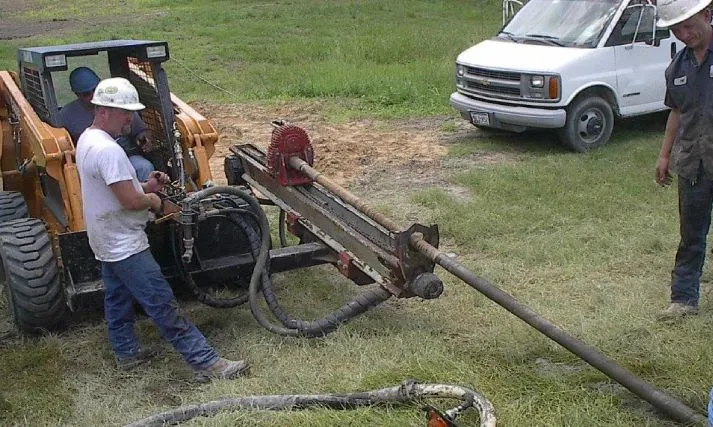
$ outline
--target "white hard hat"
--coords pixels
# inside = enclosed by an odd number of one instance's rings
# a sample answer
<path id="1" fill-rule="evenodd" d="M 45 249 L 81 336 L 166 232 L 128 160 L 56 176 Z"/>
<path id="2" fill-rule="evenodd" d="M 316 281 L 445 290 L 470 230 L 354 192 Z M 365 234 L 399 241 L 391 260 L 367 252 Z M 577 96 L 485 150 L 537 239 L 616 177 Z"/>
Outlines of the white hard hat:
<path id="1" fill-rule="evenodd" d="M 707 7 L 711 2 L 711 0 L 659 0 L 657 8 L 659 17 L 656 24 L 659 27 L 670 27 L 686 20 Z"/>
<path id="2" fill-rule="evenodd" d="M 134 111 L 145 109 L 145 106 L 139 102 L 138 93 L 136 89 L 126 78 L 116 77 L 103 80 L 97 85 L 92 98 L 91 103 L 95 105 Z"/>

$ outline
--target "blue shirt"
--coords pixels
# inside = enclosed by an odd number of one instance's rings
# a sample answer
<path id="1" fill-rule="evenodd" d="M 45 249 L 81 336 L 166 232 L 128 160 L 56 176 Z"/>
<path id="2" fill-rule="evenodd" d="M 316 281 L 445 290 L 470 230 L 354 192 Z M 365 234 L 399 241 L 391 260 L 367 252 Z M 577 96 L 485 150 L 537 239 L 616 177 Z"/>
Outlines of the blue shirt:
<path id="1" fill-rule="evenodd" d="M 92 123 L 94 119 L 94 107 L 87 109 L 83 103 L 77 98 L 63 107 L 60 111 L 60 115 L 63 124 L 70 134 L 76 145 L 80 136 Z M 130 135 L 124 137 L 120 137 L 117 142 L 129 156 L 142 153 L 141 152 L 135 141 L 136 136 L 146 129 L 146 125 L 141 119 L 138 113 L 134 112 L 132 118 Z"/>

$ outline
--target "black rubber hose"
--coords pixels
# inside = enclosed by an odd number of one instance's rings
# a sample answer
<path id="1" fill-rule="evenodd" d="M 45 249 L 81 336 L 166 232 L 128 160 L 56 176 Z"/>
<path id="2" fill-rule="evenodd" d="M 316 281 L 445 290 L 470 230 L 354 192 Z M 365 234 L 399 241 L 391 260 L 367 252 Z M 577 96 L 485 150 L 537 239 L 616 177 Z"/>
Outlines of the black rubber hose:
<path id="1" fill-rule="evenodd" d="M 284 248 L 289 246 L 286 239 L 285 228 L 285 218 L 286 214 L 284 210 L 280 209 L 279 213 L 278 226 L 278 233 L 281 247 Z"/>
<path id="2" fill-rule="evenodd" d="M 371 308 L 383 302 L 391 297 L 391 293 L 379 286 L 368 290 L 324 317 L 313 321 L 306 321 L 294 318 L 281 306 L 273 290 L 269 275 L 268 268 L 264 268 L 261 282 L 263 296 L 271 312 L 285 327 L 292 329 L 298 329 L 303 337 L 312 338 L 324 336 L 335 330 L 341 325 Z M 249 242 L 256 242 L 258 239 L 253 228 L 239 217 L 235 220 L 249 237 Z M 252 246 L 253 251 L 260 248 Z"/>
<path id="3" fill-rule="evenodd" d="M 177 231 L 175 231 L 172 243 L 172 250 L 180 276 L 194 296 L 200 302 L 213 308 L 233 308 L 241 305 L 247 302 L 249 298 L 247 293 L 231 298 L 216 298 L 198 286 L 192 276 L 188 268 L 189 263 L 182 260 L 177 251 L 178 245 L 177 239 L 179 238 Z"/>
<path id="4" fill-rule="evenodd" d="M 231 298 L 217 298 L 211 295 L 197 285 L 189 270 L 190 259 L 187 261 L 178 256 L 179 238 L 177 231 L 173 229 L 172 251 L 178 268 L 179 274 L 198 301 L 206 305 L 216 308 L 233 308 L 243 304 L 248 301 L 249 297 L 247 293 Z M 209 216 L 224 216 L 235 223 L 233 214 L 247 214 L 251 215 L 254 221 L 258 221 L 257 215 L 245 209 L 240 209 L 230 198 L 222 201 L 232 204 L 233 207 L 219 209 L 211 213 Z M 196 201 L 192 196 L 190 203 L 183 205 L 183 208 L 190 209 Z M 190 226 L 196 228 L 191 234 L 194 238 L 197 234 L 197 224 L 190 224 Z M 203 200 L 198 198 L 197 203 Z M 246 233 L 245 237 L 249 239 L 249 237 Z"/>
<path id="5" fill-rule="evenodd" d="M 172 249 L 174 257 L 178 266 L 179 273 L 197 300 L 202 303 L 211 307 L 218 308 L 234 308 L 247 302 L 250 296 L 246 293 L 237 297 L 227 298 L 218 298 L 211 295 L 197 285 L 189 271 L 190 260 L 186 261 L 177 255 L 178 245 L 178 236 L 174 231 L 174 239 Z M 239 208 L 233 200 L 226 199 L 222 202 L 230 203 L 233 207 L 224 208 L 218 209 L 210 213 L 204 220 L 211 216 L 224 216 L 236 225 L 240 227 L 248 241 L 252 236 L 258 241 L 254 242 L 250 241 L 251 246 L 255 245 L 260 246 L 259 238 L 255 236 L 255 232 L 251 235 L 245 232 L 245 227 L 237 223 L 235 219 L 240 215 L 250 215 L 256 224 L 259 220 L 258 215 L 248 210 Z M 196 228 L 192 233 L 193 237 L 197 236 L 197 223 L 192 225 Z"/>
<path id="6" fill-rule="evenodd" d="M 280 305 L 275 296 L 268 279 L 269 275 L 267 268 L 269 257 L 270 238 L 268 221 L 256 199 L 246 192 L 234 187 L 211 187 L 192 194 L 182 201 L 182 208 L 189 211 L 192 204 L 216 194 L 230 194 L 243 200 L 252 208 L 251 212 L 261 212 L 257 215 L 259 230 L 260 244 L 257 258 L 251 278 L 248 296 L 252 314 L 259 324 L 271 332 L 281 335 L 299 337 L 316 337 L 323 336 L 336 329 L 342 324 L 372 307 L 388 299 L 391 295 L 388 291 L 380 287 L 371 290 L 359 296 L 323 318 L 310 322 L 301 321 L 290 317 Z M 262 290 L 271 311 L 282 322 L 283 326 L 271 322 L 263 313 L 259 305 L 257 293 Z M 247 233 L 257 234 L 250 225 L 245 223 L 240 217 L 235 217 L 236 221 L 242 222 L 241 228 Z"/>
<path id="7" fill-rule="evenodd" d="M 269 231 L 269 224 L 266 215 L 259 215 L 259 220 L 258 224 L 260 231 L 261 242 L 259 252 L 251 278 L 249 290 L 249 299 L 251 311 L 253 316 L 260 325 L 271 332 L 288 336 L 301 336 L 300 331 L 296 329 L 289 329 L 273 323 L 267 319 L 260 309 L 257 296 L 260 288 L 260 284 L 264 269 L 269 259 L 270 236 Z M 193 204 L 212 195 L 221 193 L 233 195 L 245 201 L 256 212 L 262 212 L 262 209 L 257 201 L 250 195 L 246 192 L 235 187 L 229 186 L 217 186 L 207 188 L 191 194 L 182 201 L 182 209 L 189 212 Z"/>

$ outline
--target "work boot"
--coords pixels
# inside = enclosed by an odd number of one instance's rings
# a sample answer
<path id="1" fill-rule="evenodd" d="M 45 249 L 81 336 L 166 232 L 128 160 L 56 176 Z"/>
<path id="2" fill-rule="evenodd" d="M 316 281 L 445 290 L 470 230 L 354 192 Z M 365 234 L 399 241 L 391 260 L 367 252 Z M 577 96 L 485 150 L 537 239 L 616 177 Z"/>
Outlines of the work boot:
<path id="1" fill-rule="evenodd" d="M 194 379 L 199 382 L 203 383 L 208 382 L 212 379 L 233 379 L 244 374 L 248 371 L 249 367 L 245 360 L 234 361 L 223 358 L 219 358 L 214 364 L 207 368 L 195 371 Z"/>
<path id="2" fill-rule="evenodd" d="M 135 355 L 121 358 L 117 357 L 116 360 L 117 368 L 122 371 L 128 371 L 140 365 L 148 362 L 158 357 L 163 352 L 159 346 L 151 346 L 146 348 L 140 348 Z"/>
<path id="3" fill-rule="evenodd" d="M 666 309 L 658 313 L 657 318 L 659 320 L 671 320 L 681 318 L 685 316 L 694 315 L 698 315 L 698 308 L 697 306 L 680 303 L 676 302 L 672 302 Z"/>

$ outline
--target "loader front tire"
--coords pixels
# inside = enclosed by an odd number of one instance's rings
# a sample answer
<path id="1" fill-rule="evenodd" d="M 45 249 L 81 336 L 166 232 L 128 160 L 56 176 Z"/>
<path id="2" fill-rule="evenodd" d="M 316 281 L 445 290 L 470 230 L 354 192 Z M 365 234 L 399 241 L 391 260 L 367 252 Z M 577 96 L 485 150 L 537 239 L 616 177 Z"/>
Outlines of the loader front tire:
<path id="1" fill-rule="evenodd" d="M 0 224 L 0 244 L 1 272 L 0 277 L 3 281 L 10 313 L 16 325 L 23 333 L 35 334 L 55 330 L 62 326 L 66 312 L 66 305 L 60 273 L 52 248 L 52 244 L 45 226 L 41 219 L 27 218 Z"/>
<path id="2" fill-rule="evenodd" d="M 0 191 L 0 224 L 9 221 L 28 217 L 28 211 L 26 202 L 22 193 L 13 191 Z"/>

